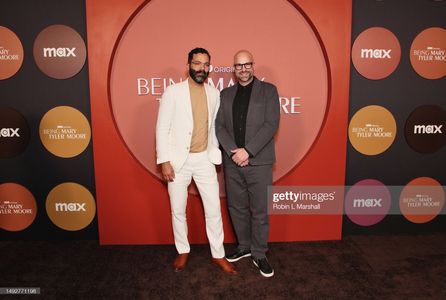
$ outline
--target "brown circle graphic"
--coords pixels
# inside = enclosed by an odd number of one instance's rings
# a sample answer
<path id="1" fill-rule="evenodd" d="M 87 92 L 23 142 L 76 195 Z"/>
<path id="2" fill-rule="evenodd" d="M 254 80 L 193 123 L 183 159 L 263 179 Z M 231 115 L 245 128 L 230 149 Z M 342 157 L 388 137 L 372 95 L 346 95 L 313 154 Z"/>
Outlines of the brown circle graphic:
<path id="1" fill-rule="evenodd" d="M 46 28 L 39 33 L 34 43 L 33 53 L 36 64 L 43 73 L 50 77 L 57 79 L 64 79 L 69 78 L 75 75 L 81 70 L 85 63 L 86 57 L 86 47 L 83 39 L 75 30 L 70 27 L 63 25 L 53 25 Z"/>
<path id="2" fill-rule="evenodd" d="M 190 15 L 183 13 L 193 7 L 203 7 L 207 1 L 200 0 L 180 1 L 167 0 L 146 2 L 130 21 L 122 32 L 115 48 L 110 71 L 109 89 L 113 116 L 118 130 L 125 144 L 136 160 L 154 176 L 161 178 L 156 162 L 155 143 L 155 127 L 161 95 L 167 86 L 187 79 L 187 53 L 195 47 L 200 46 L 210 51 L 212 65 L 208 83 L 220 90 L 234 84 L 233 69 L 233 55 L 244 46 L 253 53 L 255 62 L 255 74 L 259 79 L 276 84 L 280 95 L 281 114 L 280 127 L 276 139 L 276 162 L 273 173 L 273 181 L 277 180 L 293 169 L 307 154 L 317 138 L 323 124 L 328 104 L 328 71 L 323 48 L 314 29 L 304 15 L 287 1 L 264 0 L 266 1 L 246 0 L 242 3 L 237 0 L 228 0 L 216 11 L 212 13 L 213 19 L 209 26 L 200 26 L 200 35 L 190 35 L 197 30 L 196 22 L 191 22 Z M 263 33 L 256 35 L 243 35 L 231 34 L 231 39 L 221 38 L 239 30 L 240 23 L 229 21 L 227 17 L 234 14 L 234 6 L 249 12 L 243 16 L 243 22 L 258 29 Z M 167 34 L 160 34 L 159 28 L 175 27 L 177 29 Z M 219 172 L 220 190 L 224 194 L 222 172 Z M 228 20 L 224 22 L 216 20 Z"/>
<path id="3" fill-rule="evenodd" d="M 40 123 L 39 130 L 40 139 L 45 148 L 54 155 L 65 158 L 68 158 L 76 156 L 83 152 L 89 144 L 91 137 L 91 131 L 89 122 L 85 116 L 78 110 L 72 107 L 66 106 L 59 106 L 48 111 L 43 117 Z"/>
<path id="4" fill-rule="evenodd" d="M 444 77 L 446 74 L 446 29 L 437 27 L 433 27 L 424 30 L 416 36 L 411 46 L 410 53 L 410 59 L 413 69 L 421 76 L 427 79 L 438 79 Z"/>
<path id="5" fill-rule="evenodd" d="M 46 211 L 51 221 L 60 228 L 69 231 L 75 231 L 80 230 L 88 226 L 92 221 L 96 213 L 96 206 L 94 198 L 90 192 L 84 187 L 76 183 L 69 182 L 60 184 L 53 188 L 48 195 L 46 201 Z"/>
<path id="6" fill-rule="evenodd" d="M 33 195 L 32 195 L 30 191 L 21 185 L 14 183 L 4 183 L 0 185 L 0 228 L 9 231 L 20 231 L 25 229 L 33 223 L 37 213 L 37 205 Z"/>
<path id="7" fill-rule="evenodd" d="M 445 196 L 443 188 L 439 182 L 434 179 L 427 177 L 420 177 L 411 181 L 405 186 L 400 195 L 400 210 L 406 219 L 414 223 L 425 223 L 434 219 L 441 211 L 444 205 L 445 200 Z"/>
<path id="8" fill-rule="evenodd" d="M 0 108 L 0 158 L 10 158 L 20 154 L 25 151 L 29 143 L 30 139 L 30 129 L 28 124 L 26 120 L 22 114 L 15 110 L 11 108 Z"/>
<path id="9" fill-rule="evenodd" d="M 15 33 L 6 27 L 0 26 L 0 80 L 3 80 L 12 77 L 20 68 L 23 62 L 23 55 L 24 53 L 22 44 L 20 40 Z"/>
<path id="10" fill-rule="evenodd" d="M 384 107 L 375 105 L 371 105 L 363 108 L 356 112 L 352 118 L 349 125 L 349 139 L 352 146 L 359 152 L 365 155 L 377 155 L 387 150 L 393 142 L 396 136 L 396 123 L 392 114 Z"/>
<path id="11" fill-rule="evenodd" d="M 352 48 L 352 61 L 355 68 L 361 75 L 369 79 L 375 80 L 382 79 L 390 75 L 397 67 L 399 63 L 401 55 L 401 50 L 399 42 L 395 35 L 392 32 L 385 28 L 379 27 L 372 27 L 362 32 L 356 39 Z"/>
<path id="12" fill-rule="evenodd" d="M 411 148 L 420 153 L 434 153 L 443 147 L 446 143 L 446 112 L 442 107 L 435 105 L 424 105 L 415 109 L 409 116 L 405 125 L 405 137 L 407 142 Z"/>

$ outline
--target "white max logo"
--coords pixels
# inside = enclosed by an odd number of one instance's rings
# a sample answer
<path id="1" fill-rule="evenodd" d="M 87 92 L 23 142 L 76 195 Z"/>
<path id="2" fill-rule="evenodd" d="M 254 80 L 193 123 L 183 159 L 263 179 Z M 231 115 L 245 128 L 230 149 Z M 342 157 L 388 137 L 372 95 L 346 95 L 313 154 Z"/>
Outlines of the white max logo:
<path id="1" fill-rule="evenodd" d="M 0 137 L 20 137 L 19 132 L 18 134 L 19 128 L 2 128 L 0 131 Z"/>
<path id="2" fill-rule="evenodd" d="M 77 49 L 75 47 L 73 48 L 43 48 L 43 56 L 46 57 L 76 57 L 76 54 L 73 52 Z"/>
<path id="3" fill-rule="evenodd" d="M 393 50 L 391 49 L 361 49 L 361 58 L 367 58 L 386 59 L 391 59 L 390 52 Z"/>
<path id="4" fill-rule="evenodd" d="M 442 130 L 441 129 L 443 125 L 415 125 L 414 128 L 414 134 L 435 134 L 439 133 L 442 134 Z"/>
<path id="5" fill-rule="evenodd" d="M 56 211 L 71 212 L 86 211 L 85 207 L 86 203 L 55 203 L 55 207 Z"/>
<path id="6" fill-rule="evenodd" d="M 354 199 L 353 202 L 353 207 L 358 207 L 362 208 L 365 207 L 369 208 L 373 207 L 382 207 L 382 198 L 378 199 L 373 198 L 369 198 L 367 199 Z"/>

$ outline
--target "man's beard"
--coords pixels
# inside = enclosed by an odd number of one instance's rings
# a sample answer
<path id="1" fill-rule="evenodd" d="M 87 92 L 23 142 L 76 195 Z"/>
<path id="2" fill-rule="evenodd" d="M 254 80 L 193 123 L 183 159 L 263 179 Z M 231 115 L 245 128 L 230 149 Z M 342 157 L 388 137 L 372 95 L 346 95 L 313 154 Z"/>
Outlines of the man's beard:
<path id="1" fill-rule="evenodd" d="M 192 79 L 197 83 L 200 84 L 204 82 L 207 78 L 209 74 L 210 73 L 203 70 L 201 71 L 196 71 L 191 68 L 189 68 L 189 74 Z"/>
<path id="2" fill-rule="evenodd" d="M 248 76 L 247 77 L 246 79 L 242 79 L 242 76 L 236 76 L 238 80 L 246 82 L 251 81 L 251 80 L 253 77 L 254 76 L 253 73 L 249 72 L 245 72 L 244 75 L 244 76 Z"/>

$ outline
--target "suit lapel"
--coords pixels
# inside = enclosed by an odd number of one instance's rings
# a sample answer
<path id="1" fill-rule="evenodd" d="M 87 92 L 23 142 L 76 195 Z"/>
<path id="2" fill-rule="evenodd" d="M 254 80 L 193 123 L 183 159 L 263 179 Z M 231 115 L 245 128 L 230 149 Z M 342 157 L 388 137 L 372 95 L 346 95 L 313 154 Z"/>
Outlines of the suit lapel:
<path id="1" fill-rule="evenodd" d="M 183 89 L 184 89 L 183 92 L 186 97 L 184 97 L 185 101 L 184 105 L 185 109 L 185 113 L 190 119 L 193 123 L 193 118 L 191 102 L 189 85 L 188 80 L 187 78 L 184 82 Z"/>
<path id="2" fill-rule="evenodd" d="M 226 106 L 227 112 L 228 116 L 229 114 L 230 126 L 230 132 L 233 132 L 233 116 L 232 109 L 236 94 L 237 88 L 237 84 L 228 90 L 228 105 Z"/>
<path id="3" fill-rule="evenodd" d="M 249 102 L 247 115 L 246 124 L 252 124 L 252 119 L 253 121 L 255 117 L 256 119 L 254 108 L 253 110 L 254 103 L 260 99 L 260 85 L 261 85 L 260 81 L 256 78 L 254 78 L 254 80 L 252 88 Z"/>

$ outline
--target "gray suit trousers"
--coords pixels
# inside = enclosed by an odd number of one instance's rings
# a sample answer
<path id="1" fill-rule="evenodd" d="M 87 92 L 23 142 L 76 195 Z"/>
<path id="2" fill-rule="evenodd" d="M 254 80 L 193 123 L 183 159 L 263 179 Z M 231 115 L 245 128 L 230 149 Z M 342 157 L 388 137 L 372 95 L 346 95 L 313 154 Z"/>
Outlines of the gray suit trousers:
<path id="1" fill-rule="evenodd" d="M 238 167 L 228 156 L 224 155 L 225 162 L 224 169 L 228 206 L 232 222 L 238 241 L 238 248 L 242 250 L 250 249 L 253 256 L 257 258 L 264 258 L 265 254 L 268 249 L 267 245 L 269 232 L 269 224 L 267 198 L 267 187 L 272 184 L 272 164 Z"/>

